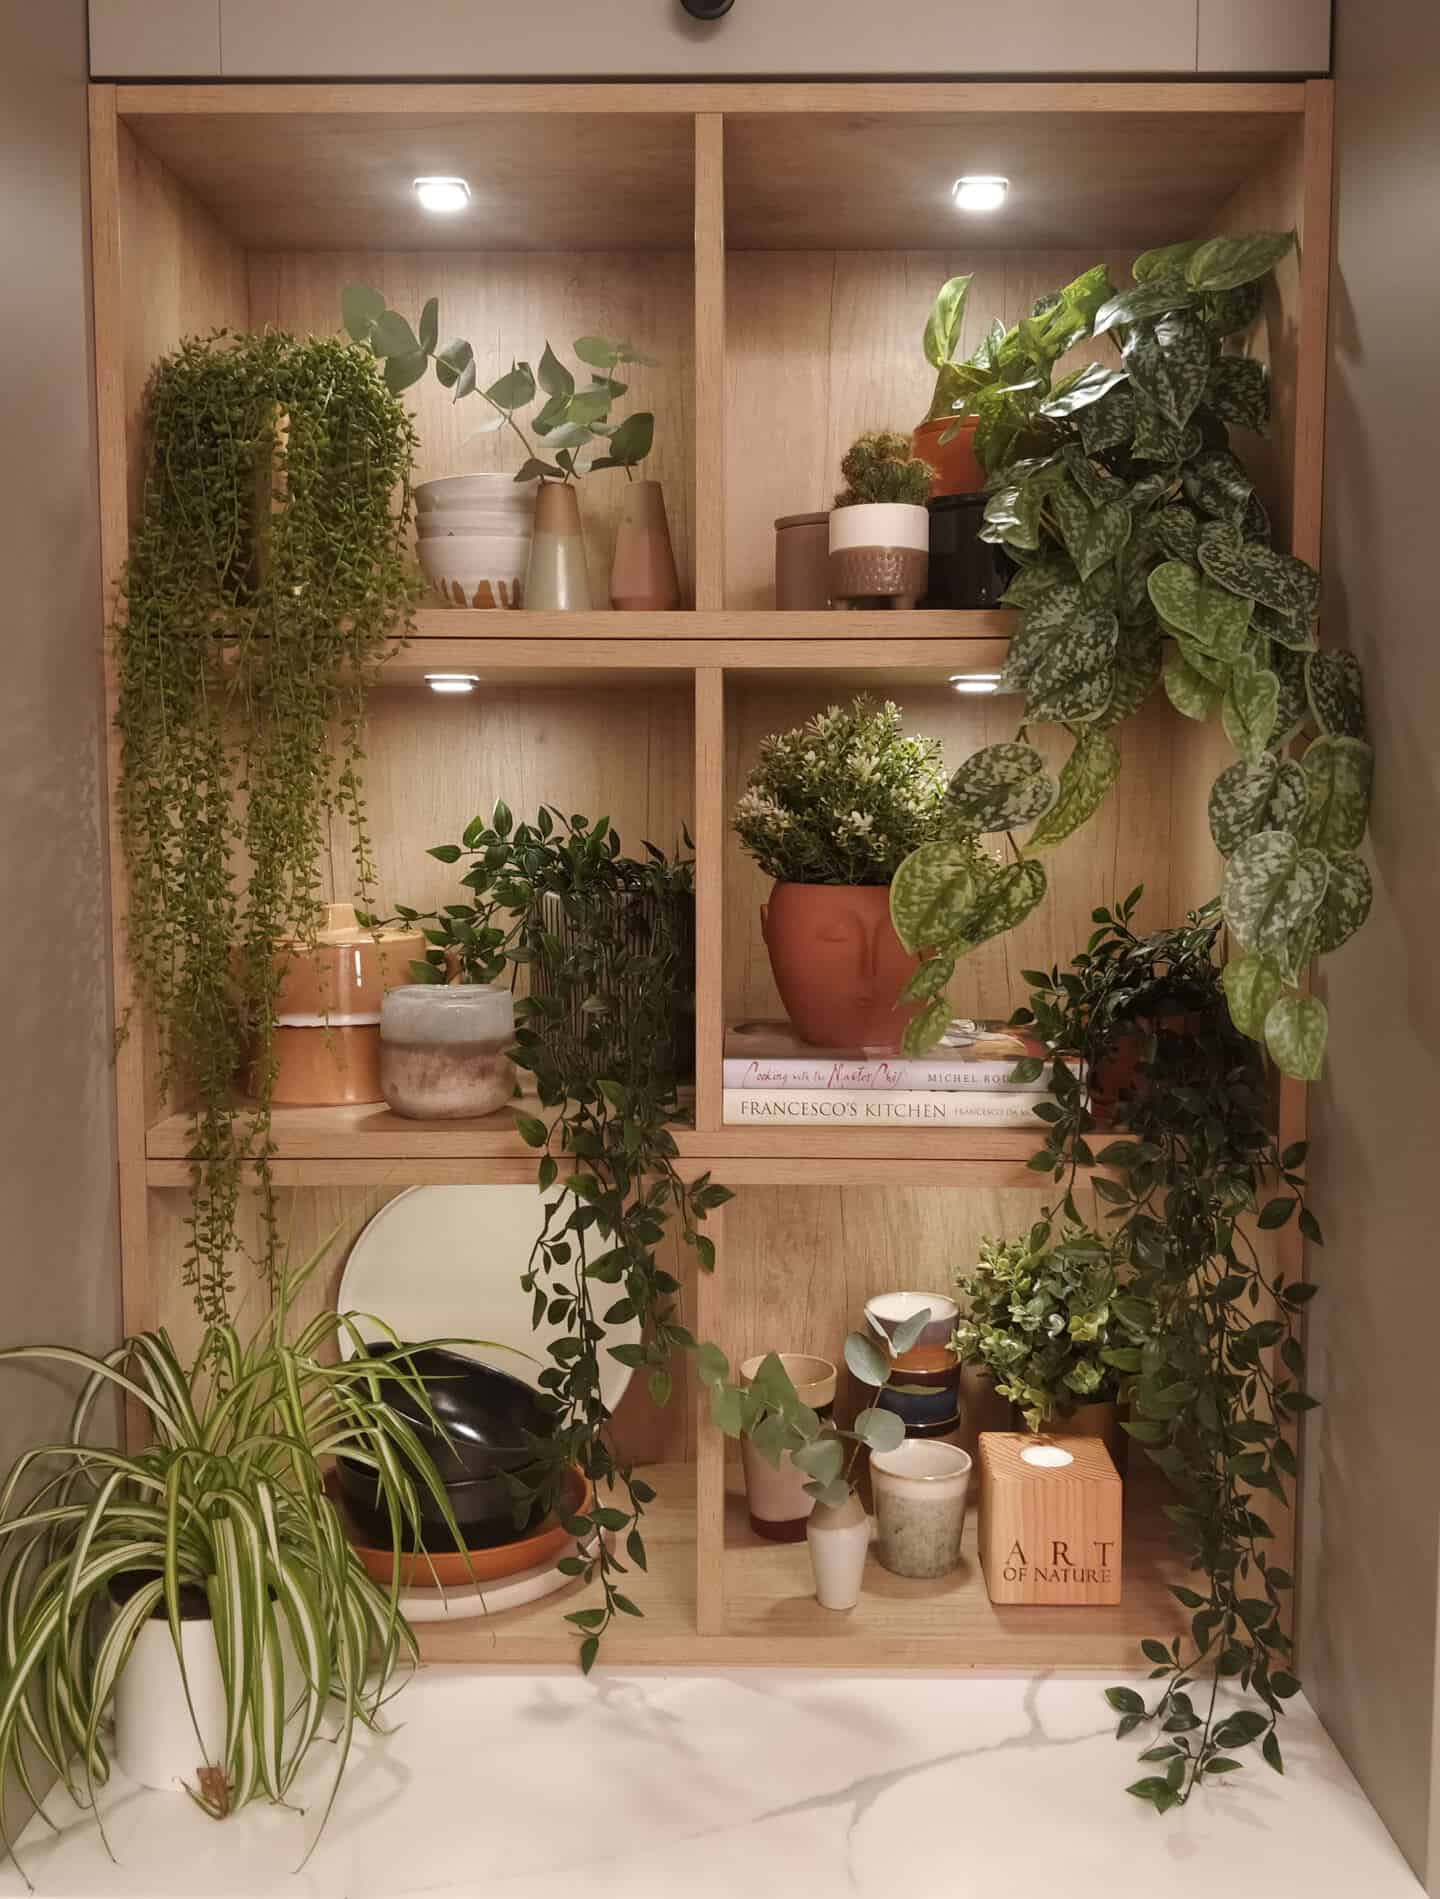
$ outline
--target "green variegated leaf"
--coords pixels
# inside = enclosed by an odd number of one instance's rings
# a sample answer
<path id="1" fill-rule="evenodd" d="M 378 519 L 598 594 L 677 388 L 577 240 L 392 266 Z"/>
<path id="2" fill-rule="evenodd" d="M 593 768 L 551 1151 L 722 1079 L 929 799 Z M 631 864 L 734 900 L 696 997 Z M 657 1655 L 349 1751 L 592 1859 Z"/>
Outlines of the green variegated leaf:
<path id="1" fill-rule="evenodd" d="M 1189 508 L 1181 504 L 1174 504 L 1159 510 L 1150 518 L 1149 527 L 1159 547 L 1174 560 L 1195 562 L 1199 550 L 1202 522 Z"/>
<path id="2" fill-rule="evenodd" d="M 1305 1081 L 1316 1081 L 1321 1074 L 1328 1031 L 1328 1017 L 1323 1003 L 1313 996 L 1290 995 L 1282 998 L 1272 1006 L 1265 1023 L 1265 1041 L 1272 1058 L 1284 1074 Z"/>
<path id="3" fill-rule="evenodd" d="M 1228 685 L 1232 661 L 1229 657 L 1212 653 L 1176 629 L 1166 627 L 1166 631 L 1174 638 L 1177 650 L 1192 670 L 1218 688 L 1222 695 Z"/>
<path id="4" fill-rule="evenodd" d="M 1226 923 L 1243 948 L 1260 952 L 1281 953 L 1291 932 L 1317 910 L 1323 898 L 1329 866 L 1321 851 L 1303 848 L 1291 833 L 1269 829 L 1242 841 L 1226 862 L 1222 894 L 1222 907 Z"/>
<path id="5" fill-rule="evenodd" d="M 1094 455 L 1123 445 L 1131 440 L 1135 426 L 1135 402 L 1127 378 L 1114 386 L 1095 404 L 1080 411 L 1078 419 L 1081 441 L 1087 454 Z"/>
<path id="6" fill-rule="evenodd" d="M 1166 654 L 1164 665 L 1164 683 L 1167 696 L 1174 707 L 1185 717 L 1202 722 L 1210 717 L 1223 698 L 1223 688 L 1191 665 L 1179 648 Z"/>
<path id="7" fill-rule="evenodd" d="M 1314 636 L 1312 623 L 1305 619 L 1298 620 L 1256 603 L 1252 611 L 1252 623 L 1264 631 L 1268 638 L 1296 653 L 1303 653 L 1314 649 Z"/>
<path id="8" fill-rule="evenodd" d="M 1244 542 L 1238 528 L 1233 522 L 1211 521 L 1204 526 L 1200 534 L 1197 555 L 1199 565 L 1208 576 L 1230 591 L 1253 600 L 1254 596 L 1247 557 L 1250 551 L 1250 544 Z"/>
<path id="9" fill-rule="evenodd" d="M 1115 685 L 1114 661 L 1120 632 L 1115 614 L 1086 604 L 1065 623 L 1064 629 L 1047 640 L 1030 665 L 1026 686 L 1026 716 L 1042 722 L 1088 722 L 1102 716 L 1108 708 Z"/>
<path id="10" fill-rule="evenodd" d="M 1277 710 L 1275 730 L 1272 736 L 1272 748 L 1287 744 L 1303 728 L 1308 712 L 1305 682 L 1304 655 L 1280 646 L 1272 646 L 1269 665 L 1279 680 L 1280 694 Z"/>
<path id="11" fill-rule="evenodd" d="M 1072 442 L 1061 452 L 1060 463 L 1092 507 L 1098 508 L 1127 498 L 1125 484 L 1107 473 L 1088 457 L 1080 445 Z"/>
<path id="12" fill-rule="evenodd" d="M 1039 406 L 1038 414 L 1050 418 L 1059 418 L 1072 415 L 1099 401 L 1113 389 L 1126 380 L 1124 371 L 1093 362 L 1061 385 L 1053 396 Z"/>
<path id="13" fill-rule="evenodd" d="M 949 363 L 959 342 L 965 309 L 972 280 L 970 275 L 951 277 L 940 289 L 926 323 L 923 334 L 922 345 L 926 361 L 937 370 Z"/>
<path id="14" fill-rule="evenodd" d="M 1202 319 L 1208 332 L 1214 337 L 1224 337 L 1250 328 L 1263 308 L 1263 289 L 1261 281 L 1257 280 L 1222 292 L 1204 295 L 1201 308 Z"/>
<path id="15" fill-rule="evenodd" d="M 1051 586 L 1026 606 L 1021 623 L 1011 640 L 1002 674 L 1002 691 L 1025 690 L 1035 667 L 1053 640 L 1066 637 L 1071 623 L 1089 611 L 1078 581 L 1059 581 Z"/>
<path id="16" fill-rule="evenodd" d="M 1158 280 L 1138 283 L 1112 296 L 1097 312 L 1092 335 L 1097 338 L 1119 325 L 1126 326 L 1172 312 L 1185 311 L 1198 301 L 1198 293 L 1174 281 Z"/>
<path id="17" fill-rule="evenodd" d="M 1187 498 L 1203 513 L 1215 519 L 1226 520 L 1238 525 L 1244 515 L 1253 492 L 1253 485 L 1243 466 L 1228 449 L 1210 448 L 1192 457 L 1183 473 L 1183 485 Z"/>
<path id="18" fill-rule="evenodd" d="M 1200 450 L 1202 437 L 1193 423 L 1180 427 L 1171 422 L 1158 405 L 1137 389 L 1133 394 L 1134 420 L 1131 449 L 1135 459 L 1173 464 L 1184 461 Z"/>
<path id="19" fill-rule="evenodd" d="M 1262 435 L 1267 432 L 1270 419 L 1270 398 L 1268 374 L 1264 365 L 1257 360 L 1233 356 L 1222 356 L 1211 370 L 1206 390 L 1206 404 L 1224 421 Z"/>
<path id="20" fill-rule="evenodd" d="M 953 842 L 939 841 L 918 846 L 898 867 L 890 888 L 890 911 L 892 923 L 904 947 L 913 954 L 931 948 L 949 945 L 962 939 L 964 920 L 976 899 L 979 888 L 972 859 L 966 850 Z"/>
<path id="21" fill-rule="evenodd" d="M 1352 853 L 1339 853 L 1330 857 L 1330 873 L 1323 902 L 1317 915 L 1319 928 L 1314 950 L 1321 955 L 1335 950 L 1362 926 L 1370 912 L 1373 894 L 1370 875 L 1364 861 Z"/>
<path id="22" fill-rule="evenodd" d="M 1213 583 L 1185 561 L 1164 562 L 1150 574 L 1148 585 L 1151 600 L 1163 621 L 1187 635 L 1192 641 L 1220 657 L 1238 653 L 1250 616 L 1250 602 Z"/>
<path id="23" fill-rule="evenodd" d="M 945 991 L 955 972 L 955 957 L 937 953 L 923 961 L 907 980 L 900 993 L 900 1001 L 905 1002 L 929 1001 Z"/>
<path id="24" fill-rule="evenodd" d="M 1090 502 L 1069 477 L 1055 484 L 1046 498 L 1059 528 L 1061 537 L 1083 579 L 1085 570 L 1080 565 L 1078 547 L 1084 537 L 1094 511 Z"/>
<path id="25" fill-rule="evenodd" d="M 1005 866 L 989 879 L 965 920 L 965 942 L 970 947 L 1012 930 L 1042 901 L 1048 886 L 1044 866 L 1033 858 Z"/>
<path id="26" fill-rule="evenodd" d="M 907 1024 L 902 1036 L 901 1047 L 904 1054 L 911 1057 L 919 1056 L 935 1046 L 945 1033 L 954 1014 L 949 1001 L 941 997 L 931 1002 Z"/>
<path id="27" fill-rule="evenodd" d="M 1118 502 L 1095 509 L 1078 545 L 1071 549 L 1082 579 L 1086 579 L 1098 569 L 1115 559 L 1129 538 L 1133 519 L 1127 506 Z"/>
<path id="28" fill-rule="evenodd" d="M 1248 952 L 1224 965 L 1222 978 L 1232 1020 L 1236 1028 L 1253 1040 L 1263 1041 L 1266 1018 L 1285 985 L 1278 961 L 1271 956 Z"/>
<path id="29" fill-rule="evenodd" d="M 1292 930 L 1277 957 L 1287 984 L 1299 986 L 1317 950 L 1321 932 L 1320 911 L 1316 911 Z"/>
<path id="30" fill-rule="evenodd" d="M 945 804 L 969 829 L 983 832 L 1008 830 L 1043 817 L 1060 794 L 1039 753 L 1026 743 L 1006 742 L 983 748 L 964 761 L 951 778 Z"/>
<path id="31" fill-rule="evenodd" d="M 1107 728 L 1132 715 L 1147 699 L 1160 678 L 1163 644 L 1159 628 L 1152 618 L 1146 625 L 1121 629 L 1112 667 L 1112 688 L 1109 703 L 1096 721 L 1097 728 Z"/>
<path id="32" fill-rule="evenodd" d="M 1025 482 L 1000 489 L 990 497 L 985 510 L 985 539 L 1032 550 L 1039 547 L 1042 494 Z"/>
<path id="33" fill-rule="evenodd" d="M 1028 610 L 1037 604 L 1041 597 L 1062 584 L 1076 585 L 1078 578 L 1072 563 L 1066 557 L 1056 554 L 1036 559 L 1020 567 L 1001 598 L 1001 604 L 1010 608 Z"/>
<path id="34" fill-rule="evenodd" d="M 1275 675 L 1245 654 L 1232 664 L 1229 684 L 1222 705 L 1222 724 L 1227 737 L 1243 760 L 1253 764 L 1263 755 L 1273 733 L 1279 700 L 1279 681 Z"/>
<path id="35" fill-rule="evenodd" d="M 1297 835 L 1308 805 L 1308 783 L 1299 765 L 1266 752 L 1252 762 L 1241 760 L 1223 770 L 1210 791 L 1208 806 L 1210 832 L 1218 850 L 1227 857 L 1246 839 L 1263 830 L 1288 831 Z"/>
<path id="36" fill-rule="evenodd" d="M 1301 834 L 1305 842 L 1327 852 L 1340 853 L 1353 851 L 1363 839 L 1368 819 L 1373 771 L 1373 749 L 1366 741 L 1346 736 L 1322 736 L 1309 745 L 1302 762 L 1309 787 L 1309 803 Z"/>
<path id="37" fill-rule="evenodd" d="M 1293 621 L 1307 624 L 1315 619 L 1320 607 L 1320 582 L 1315 570 L 1302 560 L 1257 543 L 1249 543 L 1246 552 L 1248 592 L 1263 605 Z"/>
<path id="38" fill-rule="evenodd" d="M 1223 292 L 1262 278 L 1294 247 L 1294 231 L 1285 233 L 1258 232 L 1242 236 L 1213 238 L 1198 245 L 1184 262 L 1185 281 L 1195 289 L 1210 292 Z"/>
<path id="39" fill-rule="evenodd" d="M 1351 653 L 1329 650 L 1310 652 L 1306 661 L 1306 686 L 1309 705 L 1322 734 L 1366 739 L 1367 727 L 1363 690 L 1363 674 L 1358 660 Z"/>
<path id="40" fill-rule="evenodd" d="M 1031 835 L 1027 847 L 1032 852 L 1054 847 L 1072 834 L 1097 811 L 1120 772 L 1120 753 L 1112 738 L 1097 728 L 1090 728 L 1081 733 L 1059 776 L 1059 797 Z"/>
<path id="41" fill-rule="evenodd" d="M 1191 239 L 1151 249 L 1137 256 L 1132 266 L 1132 274 L 1137 282 L 1148 282 L 1156 278 L 1168 278 L 1183 284 L 1185 268 L 1190 258 L 1205 240 Z"/>
<path id="42" fill-rule="evenodd" d="M 1122 358 L 1133 385 L 1149 398 L 1175 428 L 1184 428 L 1204 395 L 1212 361 L 1212 345 L 1198 319 L 1184 311 L 1140 323 L 1127 338 Z"/>

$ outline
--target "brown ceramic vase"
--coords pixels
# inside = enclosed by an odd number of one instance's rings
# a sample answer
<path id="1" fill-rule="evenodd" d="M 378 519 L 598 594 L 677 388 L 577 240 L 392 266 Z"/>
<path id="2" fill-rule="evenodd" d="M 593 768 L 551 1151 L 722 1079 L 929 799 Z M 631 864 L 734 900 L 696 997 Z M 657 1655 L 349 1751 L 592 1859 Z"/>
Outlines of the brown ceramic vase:
<path id="1" fill-rule="evenodd" d="M 918 1005 L 897 1003 L 898 994 L 921 960 L 904 949 L 890 920 L 888 886 L 817 885 L 777 882 L 761 912 L 762 928 L 779 996 L 798 1035 L 811 1046 L 894 1051 Z"/>
<path id="2" fill-rule="evenodd" d="M 671 610 L 679 605 L 680 593 L 661 484 L 657 481 L 639 480 L 626 483 L 610 583 L 611 606 L 614 610 L 643 611 Z"/>

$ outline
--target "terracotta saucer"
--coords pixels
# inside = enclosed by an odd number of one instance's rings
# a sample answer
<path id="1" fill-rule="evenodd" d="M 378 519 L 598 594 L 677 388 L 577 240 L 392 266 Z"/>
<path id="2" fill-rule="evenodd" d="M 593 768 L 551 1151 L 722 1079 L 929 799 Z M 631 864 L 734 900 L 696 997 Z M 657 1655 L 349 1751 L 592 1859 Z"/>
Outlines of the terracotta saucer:
<path id="1" fill-rule="evenodd" d="M 464 1588 L 477 1582 L 496 1581 L 538 1568 L 567 1553 L 575 1540 L 563 1529 L 557 1513 L 552 1513 L 534 1530 L 512 1542 L 463 1554 L 451 1548 L 424 1554 L 402 1554 L 400 1580 L 403 1587 L 433 1588 L 437 1583 L 446 1588 Z M 366 1545 L 346 1511 L 333 1476 L 327 1479 L 327 1490 L 339 1513 L 347 1535 L 369 1577 L 384 1586 L 391 1582 L 394 1558 L 390 1549 Z M 571 1468 L 563 1478 L 562 1502 L 567 1517 L 586 1511 L 593 1499 L 593 1488 L 577 1469 Z"/>

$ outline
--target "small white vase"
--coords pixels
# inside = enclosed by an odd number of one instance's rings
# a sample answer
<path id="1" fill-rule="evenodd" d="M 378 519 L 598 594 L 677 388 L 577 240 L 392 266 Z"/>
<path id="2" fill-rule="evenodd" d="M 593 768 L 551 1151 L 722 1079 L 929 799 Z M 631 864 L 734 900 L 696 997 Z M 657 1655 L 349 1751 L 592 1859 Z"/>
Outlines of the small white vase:
<path id="1" fill-rule="evenodd" d="M 840 1611 L 852 1610 L 857 1603 L 871 1534 L 871 1523 L 857 1495 L 853 1491 L 844 1505 L 834 1508 L 816 1502 L 805 1529 L 815 1578 L 817 1601 L 825 1608 Z"/>
<path id="2" fill-rule="evenodd" d="M 222 1763 L 226 1728 L 226 1697 L 212 1622 L 203 1617 L 181 1622 L 181 1642 L 186 1675 L 182 1678 L 168 1621 L 153 1616 L 143 1625 L 117 1684 L 114 1705 L 116 1766 L 130 1779 L 149 1788 L 174 1791 L 197 1787 L 200 1767 Z"/>

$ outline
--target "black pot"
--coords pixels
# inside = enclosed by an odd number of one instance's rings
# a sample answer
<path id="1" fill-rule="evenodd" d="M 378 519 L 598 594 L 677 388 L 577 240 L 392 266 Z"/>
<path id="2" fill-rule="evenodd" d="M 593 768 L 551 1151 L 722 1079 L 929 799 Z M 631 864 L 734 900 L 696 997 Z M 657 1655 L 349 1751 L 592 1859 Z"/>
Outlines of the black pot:
<path id="1" fill-rule="evenodd" d="M 445 1494 L 467 1549 L 482 1549 L 508 1543 L 527 1533 L 547 1511 L 542 1499 L 522 1499 L 519 1506 L 502 1473 L 481 1479 L 443 1483 Z M 393 1535 L 388 1511 L 378 1499 L 375 1472 L 341 1456 L 335 1466 L 349 1513 L 369 1540 L 380 1547 L 390 1547 Z M 455 1540 L 429 1491 L 418 1485 L 419 1544 L 430 1551 L 451 1548 Z M 401 1549 L 413 1550 L 418 1542 L 408 1525 L 401 1523 Z"/>
<path id="2" fill-rule="evenodd" d="M 517 1377 L 455 1351 L 434 1347 L 406 1352 L 445 1435 L 436 1434 L 416 1394 L 397 1377 L 384 1380 L 380 1390 L 385 1403 L 412 1426 L 446 1486 L 492 1478 L 502 1471 L 516 1471 L 536 1461 L 532 1440 L 548 1438 L 554 1429 L 554 1414 L 532 1388 Z M 367 1355 L 381 1361 L 393 1355 L 393 1347 L 371 1345 Z"/>
<path id="3" fill-rule="evenodd" d="M 930 554 L 928 591 L 920 606 L 927 609 L 973 609 L 997 607 L 1013 573 L 1013 564 L 1002 548 L 980 539 L 987 494 L 935 496 L 927 505 L 930 519 Z"/>

